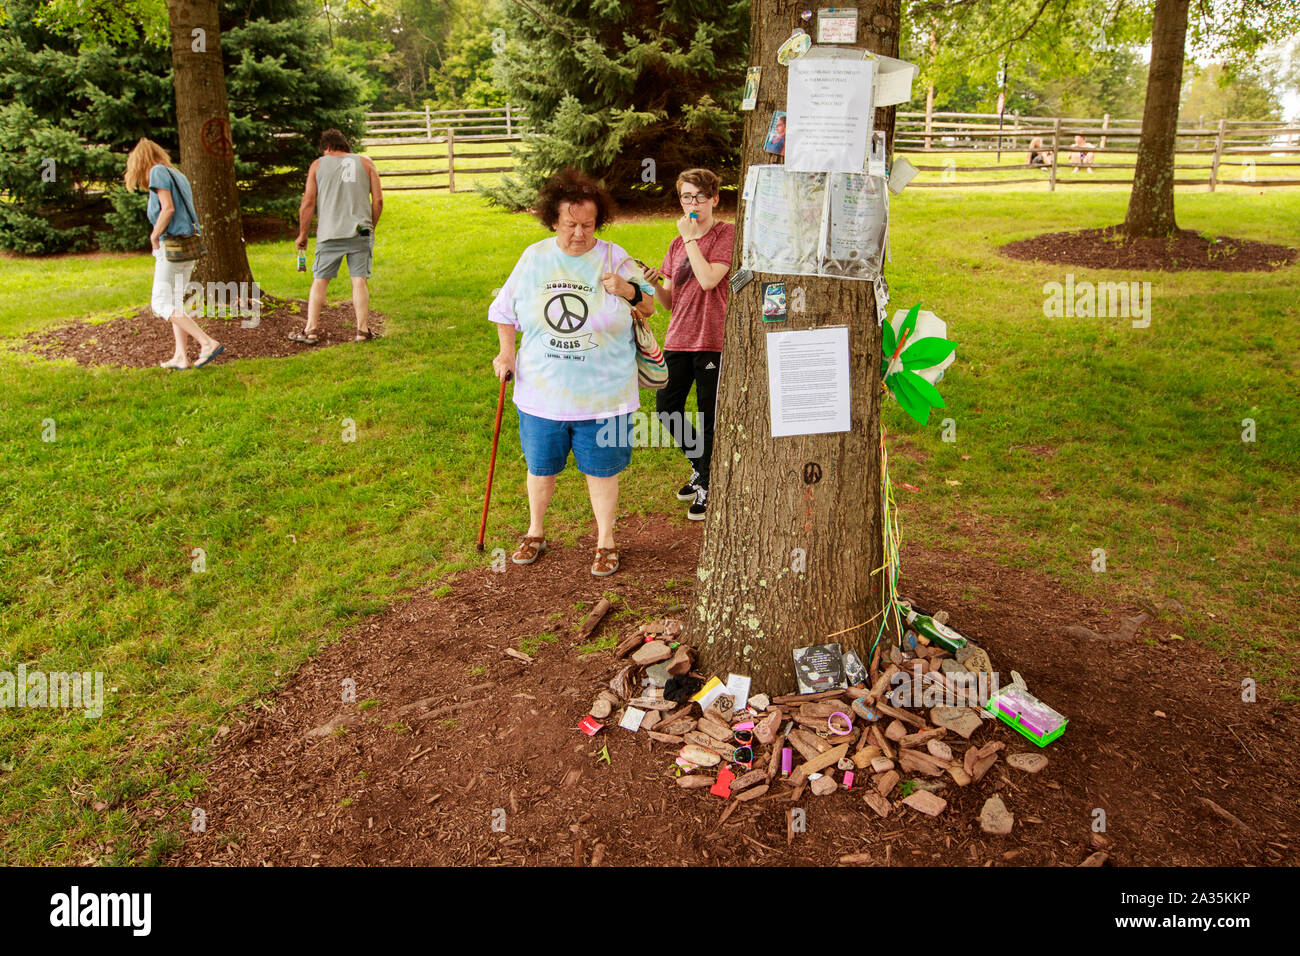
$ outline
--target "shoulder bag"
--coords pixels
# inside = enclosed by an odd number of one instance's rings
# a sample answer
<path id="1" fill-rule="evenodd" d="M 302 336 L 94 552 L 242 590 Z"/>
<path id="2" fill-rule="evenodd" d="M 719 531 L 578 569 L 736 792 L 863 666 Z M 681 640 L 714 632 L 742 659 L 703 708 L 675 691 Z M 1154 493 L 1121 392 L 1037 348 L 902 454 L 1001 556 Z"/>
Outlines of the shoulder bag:
<path id="1" fill-rule="evenodd" d="M 668 381 L 668 372 L 665 358 L 653 332 L 644 318 L 637 314 L 634 307 L 629 306 L 632 320 L 632 332 L 636 350 L 636 358 L 638 385 L 643 388 L 658 390 L 664 388 Z M 611 273 L 618 274 L 625 264 L 634 261 L 629 257 L 622 260 L 616 268 L 608 268 Z M 607 268 L 612 261 L 612 243 L 607 246 Z"/>
<path id="2" fill-rule="evenodd" d="M 201 259 L 206 253 L 206 246 L 203 242 L 197 217 L 192 206 L 181 191 L 169 166 L 168 174 L 173 184 L 173 199 L 179 198 L 185 205 L 191 220 L 195 226 L 195 232 L 189 236 L 179 237 L 164 236 L 162 241 L 166 259 L 170 262 L 186 262 Z"/>

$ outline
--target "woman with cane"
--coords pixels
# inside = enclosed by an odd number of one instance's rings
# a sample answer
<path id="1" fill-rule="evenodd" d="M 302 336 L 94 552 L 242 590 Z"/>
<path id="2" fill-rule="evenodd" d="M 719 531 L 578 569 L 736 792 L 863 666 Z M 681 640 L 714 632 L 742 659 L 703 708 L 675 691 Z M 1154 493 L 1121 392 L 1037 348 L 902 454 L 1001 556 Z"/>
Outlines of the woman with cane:
<path id="1" fill-rule="evenodd" d="M 631 461 L 631 415 L 639 406 L 632 309 L 644 317 L 654 312 L 654 289 L 638 276 L 624 277 L 606 263 L 624 264 L 628 255 L 618 246 L 596 239 L 595 232 L 610 221 L 613 203 L 606 191 L 582 172 L 565 168 L 542 187 L 536 206 L 539 219 L 556 234 L 527 248 L 489 309 L 489 319 L 497 324 L 500 351 L 493 361 L 494 372 L 503 382 L 514 373 L 513 399 L 518 411 L 520 440 L 528 470 L 529 528 L 512 557 L 514 564 L 533 564 L 546 549 L 544 521 L 558 474 L 564 470 L 570 451 L 586 481 L 598 534 L 591 574 L 604 577 L 617 571 L 621 562 L 613 534 L 618 501 L 618 476 Z"/>

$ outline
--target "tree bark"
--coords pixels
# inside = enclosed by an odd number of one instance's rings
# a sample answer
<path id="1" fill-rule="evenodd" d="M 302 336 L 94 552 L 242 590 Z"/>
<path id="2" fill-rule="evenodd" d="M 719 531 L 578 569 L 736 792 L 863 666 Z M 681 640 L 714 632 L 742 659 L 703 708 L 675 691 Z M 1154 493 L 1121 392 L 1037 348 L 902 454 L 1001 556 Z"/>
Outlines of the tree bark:
<path id="1" fill-rule="evenodd" d="M 1129 238 L 1166 237 L 1177 231 L 1174 206 L 1175 149 L 1190 0 L 1157 0 L 1154 12 L 1151 60 L 1136 168 L 1124 229 Z"/>
<path id="2" fill-rule="evenodd" d="M 690 641 L 699 653 L 702 671 L 725 676 L 728 671 L 750 675 L 755 693 L 781 694 L 796 690 L 791 650 L 804 645 L 837 642 L 846 650 L 854 648 L 865 663 L 879 624 L 883 543 L 880 501 L 880 359 L 882 346 L 872 283 L 852 280 L 756 274 L 753 281 L 730 297 L 726 322 L 708 515 L 688 628 Z M 844 325 L 850 328 L 851 428 L 849 432 L 777 438 L 771 436 L 767 367 L 766 332 Z M 750 63 L 763 67 L 757 106 L 745 119 L 742 168 L 774 159 L 762 149 L 773 109 L 785 109 L 788 74 L 776 60 L 776 50 L 800 22 L 799 13 L 812 5 L 782 0 L 753 0 Z M 861 4 L 857 47 L 897 56 L 900 13 L 898 0 L 867 0 Z M 762 322 L 763 284 L 784 280 L 790 302 L 801 287 L 807 311 L 790 311 L 787 322 L 773 327 Z M 876 112 L 875 128 L 884 132 L 892 151 L 894 107 Z M 738 215 L 733 262 L 740 263 L 744 220 Z M 820 465 L 820 481 L 806 481 L 805 465 Z"/>
<path id="3" fill-rule="evenodd" d="M 196 210 L 201 223 L 207 254 L 196 266 L 193 282 L 252 282 L 252 276 L 244 244 L 220 40 L 219 9 L 215 0 L 167 0 L 180 150 L 180 166 L 192 183 Z M 197 38 L 194 31 L 203 30 Z"/>

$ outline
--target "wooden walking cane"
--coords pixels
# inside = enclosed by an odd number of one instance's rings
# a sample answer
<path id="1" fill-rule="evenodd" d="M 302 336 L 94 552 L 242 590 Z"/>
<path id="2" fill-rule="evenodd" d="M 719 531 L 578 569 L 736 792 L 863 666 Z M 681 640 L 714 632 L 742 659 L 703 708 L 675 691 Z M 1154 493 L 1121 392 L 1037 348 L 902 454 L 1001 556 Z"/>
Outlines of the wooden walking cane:
<path id="1" fill-rule="evenodd" d="M 501 382 L 496 413 L 494 431 L 485 498 L 480 528 L 477 541 L 476 550 L 481 553 L 484 549 L 484 540 L 499 437 L 502 418 L 506 384 L 513 378 L 513 374 L 508 372 Z"/>

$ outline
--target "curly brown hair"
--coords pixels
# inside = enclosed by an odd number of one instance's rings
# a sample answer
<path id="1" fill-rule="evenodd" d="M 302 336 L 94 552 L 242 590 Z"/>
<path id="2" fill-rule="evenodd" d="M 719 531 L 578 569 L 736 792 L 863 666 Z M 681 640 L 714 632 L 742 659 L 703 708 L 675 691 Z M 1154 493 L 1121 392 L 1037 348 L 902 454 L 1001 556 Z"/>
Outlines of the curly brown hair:
<path id="1" fill-rule="evenodd" d="M 560 206 L 565 203 L 593 202 L 596 210 L 596 230 L 600 229 L 613 219 L 614 203 L 608 191 L 593 178 L 574 168 L 570 167 L 561 170 L 552 176 L 540 190 L 536 205 L 536 215 L 548 229 L 554 231 L 560 212 Z"/>
<path id="2" fill-rule="evenodd" d="M 717 175 L 708 169 L 700 168 L 694 168 L 682 172 L 677 178 L 676 185 L 679 192 L 683 183 L 694 185 L 705 197 L 710 198 L 719 195 L 721 180 Z"/>

